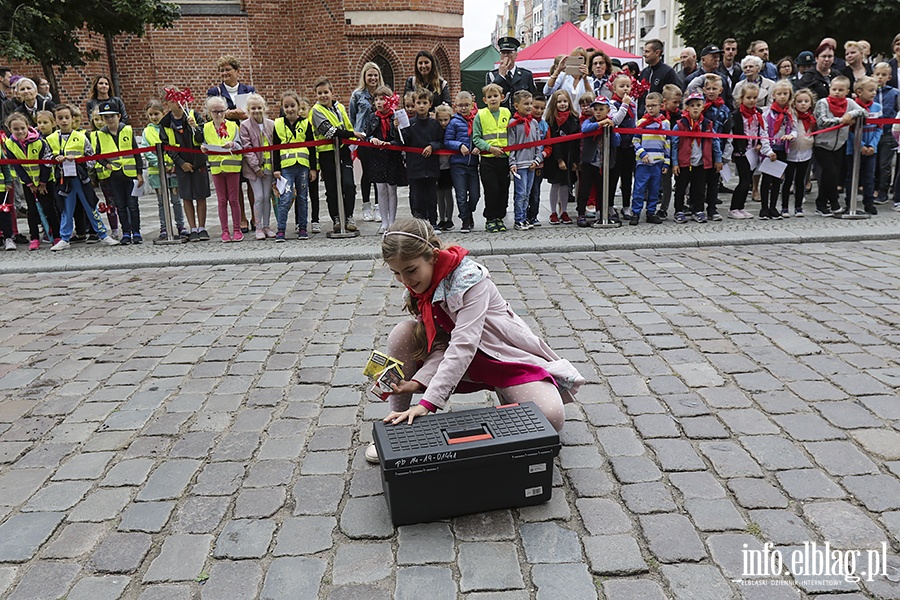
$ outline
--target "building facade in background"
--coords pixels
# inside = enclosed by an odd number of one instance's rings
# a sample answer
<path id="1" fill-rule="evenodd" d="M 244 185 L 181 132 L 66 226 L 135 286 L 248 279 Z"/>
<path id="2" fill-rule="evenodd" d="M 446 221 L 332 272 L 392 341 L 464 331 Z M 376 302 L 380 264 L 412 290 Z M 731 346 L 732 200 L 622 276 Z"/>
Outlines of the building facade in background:
<path id="1" fill-rule="evenodd" d="M 325 75 L 334 83 L 337 97 L 345 103 L 358 83 L 362 64 L 374 60 L 383 70 L 387 84 L 401 91 L 406 78 L 413 73 L 415 55 L 420 49 L 434 53 L 443 76 L 450 82 L 454 96 L 459 87 L 459 40 L 463 35 L 463 0 L 433 0 L 426 5 L 408 0 L 384 0 L 376 5 L 362 0 L 333 0 L 311 3 L 294 0 L 196 0 L 181 4 L 182 16 L 169 31 L 149 29 L 143 37 L 125 35 L 114 38 L 113 51 L 123 101 L 136 124 L 145 123 L 145 108 L 151 99 L 164 97 L 164 88 L 175 85 L 192 89 L 197 100 L 193 108 L 200 108 L 207 89 L 220 82 L 215 60 L 223 54 L 234 54 L 242 64 L 241 80 L 256 87 L 272 106 L 279 101 L 283 91 L 291 89 L 312 100 L 314 80 Z M 110 75 L 110 58 L 102 36 L 85 36 L 84 45 L 99 52 L 100 59 L 58 75 L 62 100 L 83 106 L 95 75 Z M 41 74 L 40 66 L 13 63 L 14 72 L 35 77 Z"/>

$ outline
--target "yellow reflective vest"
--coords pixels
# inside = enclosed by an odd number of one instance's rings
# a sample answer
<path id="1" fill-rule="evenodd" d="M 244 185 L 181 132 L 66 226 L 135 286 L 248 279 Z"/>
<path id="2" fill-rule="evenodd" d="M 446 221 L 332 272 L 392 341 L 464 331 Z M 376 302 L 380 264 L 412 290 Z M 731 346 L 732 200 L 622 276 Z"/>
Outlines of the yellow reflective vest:
<path id="1" fill-rule="evenodd" d="M 491 146 L 502 148 L 508 145 L 508 137 L 507 130 L 510 118 L 510 112 L 507 108 L 501 107 L 496 120 L 489 108 L 483 108 L 478 111 L 478 115 L 481 126 L 482 138 Z M 494 156 L 489 153 L 482 153 L 481 158 L 491 158 Z"/>
<path id="2" fill-rule="evenodd" d="M 99 154 L 108 154 L 133 149 L 134 145 L 133 128 L 128 125 L 122 125 L 116 137 L 102 130 L 96 132 L 99 143 Z M 102 177 L 98 174 L 99 178 L 105 178 L 110 176 L 113 171 L 121 171 L 127 178 L 134 179 L 138 176 L 136 155 L 127 155 L 106 160 L 108 164 L 104 167 L 111 172 Z"/>
<path id="3" fill-rule="evenodd" d="M 293 131 L 287 124 L 284 117 L 280 117 L 275 120 L 274 128 L 279 140 L 283 144 L 289 144 L 303 142 L 307 141 L 306 134 L 309 124 L 309 119 L 299 119 Z M 308 168 L 310 166 L 309 157 L 309 148 L 303 147 L 302 148 L 284 149 L 279 151 L 280 157 L 280 164 L 282 168 L 288 167 L 297 164 L 299 164 Z"/>
<path id="4" fill-rule="evenodd" d="M 236 173 L 241 171 L 242 159 L 241 155 L 218 155 L 208 154 L 208 159 L 211 171 L 213 175 L 224 173 Z M 211 121 L 204 124 L 204 141 L 207 145 L 222 146 L 229 141 L 235 141 L 238 130 L 238 125 L 231 121 L 225 121 L 228 136 L 226 140 L 220 137 L 213 122 Z"/>
<path id="5" fill-rule="evenodd" d="M 340 116 L 333 111 L 317 102 L 313 106 L 311 110 L 319 113 L 325 117 L 334 127 L 353 132 L 353 127 L 348 114 L 343 105 L 337 102 L 334 105 L 340 113 Z M 318 152 L 325 152 L 334 150 L 333 144 L 327 144 L 317 147 Z M 314 126 L 313 131 L 315 140 L 331 139 L 321 135 Z"/>
<path id="6" fill-rule="evenodd" d="M 143 129 L 143 139 L 147 146 L 154 147 L 161 141 L 160 132 L 160 127 L 149 124 Z M 174 142 L 175 137 L 174 132 L 171 128 L 166 128 L 166 135 L 171 145 L 176 145 Z M 150 164 L 148 167 L 148 173 L 151 175 L 159 175 L 159 166 Z M 174 162 L 165 152 L 165 164 L 167 168 L 174 167 Z"/>
<path id="7" fill-rule="evenodd" d="M 39 138 L 27 144 L 25 150 L 11 137 L 6 140 L 5 144 L 8 151 L 15 158 L 21 160 L 40 160 L 44 144 L 44 140 Z M 28 180 L 21 182 L 25 185 L 31 184 L 40 185 L 40 164 L 25 164 L 19 165 L 26 173 Z M 22 180 L 17 169 L 13 169 L 16 179 Z"/>

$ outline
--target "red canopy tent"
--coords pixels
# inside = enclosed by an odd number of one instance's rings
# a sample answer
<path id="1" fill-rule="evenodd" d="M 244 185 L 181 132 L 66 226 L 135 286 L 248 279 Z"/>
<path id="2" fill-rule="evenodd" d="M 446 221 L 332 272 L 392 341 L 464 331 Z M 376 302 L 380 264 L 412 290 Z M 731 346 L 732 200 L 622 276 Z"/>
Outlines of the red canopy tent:
<path id="1" fill-rule="evenodd" d="M 535 78 L 549 78 L 549 71 L 556 56 L 561 55 L 568 55 L 575 47 L 591 48 L 604 51 L 610 58 L 617 58 L 623 62 L 634 61 L 641 65 L 643 64 L 642 58 L 619 49 L 587 34 L 570 22 L 566 22 L 558 29 L 550 35 L 519 51 L 517 56 L 516 65 L 531 70 Z"/>

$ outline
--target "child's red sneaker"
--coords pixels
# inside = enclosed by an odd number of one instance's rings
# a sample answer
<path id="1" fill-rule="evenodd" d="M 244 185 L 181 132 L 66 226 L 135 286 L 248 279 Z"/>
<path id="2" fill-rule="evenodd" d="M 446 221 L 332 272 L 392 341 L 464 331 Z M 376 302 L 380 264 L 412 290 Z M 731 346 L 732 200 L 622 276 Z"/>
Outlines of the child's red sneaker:
<path id="1" fill-rule="evenodd" d="M 556 212 L 552 212 L 549 218 L 549 222 L 552 224 L 559 224 L 559 218 Z"/>

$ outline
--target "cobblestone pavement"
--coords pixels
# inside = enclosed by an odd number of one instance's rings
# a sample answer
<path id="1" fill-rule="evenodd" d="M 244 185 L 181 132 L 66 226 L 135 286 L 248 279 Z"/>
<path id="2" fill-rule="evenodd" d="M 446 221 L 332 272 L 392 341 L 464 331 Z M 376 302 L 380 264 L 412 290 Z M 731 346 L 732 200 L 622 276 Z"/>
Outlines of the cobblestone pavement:
<path id="1" fill-rule="evenodd" d="M 511 305 L 589 380 L 568 412 L 550 503 L 394 529 L 388 519 L 378 470 L 361 456 L 374 420 L 386 414 L 386 405 L 366 400 L 360 368 L 399 318 L 400 289 L 374 260 L 95 271 L 26 278 L 0 293 L 0 598 L 29 599 L 239 600 L 243 598 L 473 600 L 683 599 L 900 598 L 900 290 L 900 252 L 893 241 L 491 256 L 482 259 Z M 854 572 L 869 571 L 867 550 L 887 544 L 885 573 L 856 582 L 850 577 L 812 575 L 776 578 L 743 574 L 743 552 L 773 542 L 789 567 L 791 551 L 811 541 L 862 552 Z M 485 405 L 488 395 L 454 397 L 456 409 Z"/>
<path id="2" fill-rule="evenodd" d="M 706 246 L 900 239 L 900 212 L 893 212 L 890 204 L 878 206 L 879 214 L 865 221 L 815 217 L 815 189 L 805 203 L 806 217 L 774 221 L 724 219 L 720 222 L 676 224 L 670 219 L 661 225 L 622 226 L 616 229 L 585 229 L 574 226 L 549 226 L 549 184 L 545 183 L 542 196 L 545 200 L 539 212 L 544 225 L 529 231 L 512 231 L 512 201 L 507 219 L 510 231 L 504 234 L 485 233 L 480 204 L 475 218 L 476 228 L 470 235 L 456 231 L 444 234 L 446 240 L 461 244 L 483 255 L 503 255 L 539 252 L 577 252 L 656 247 L 689 248 Z M 324 233 L 312 235 L 308 241 L 298 241 L 292 228 L 287 235 L 287 243 L 277 244 L 272 240 L 256 241 L 251 233 L 240 243 L 221 244 L 215 197 L 208 201 L 208 225 L 212 241 L 201 243 L 156 246 L 150 242 L 158 236 L 159 228 L 155 196 L 141 198 L 142 228 L 145 241 L 144 245 L 109 248 L 77 244 L 65 252 L 52 253 L 44 246 L 39 252 L 29 252 L 21 246 L 17 252 L 0 252 L 0 273 L 30 273 L 48 271 L 81 271 L 91 269 L 160 267 L 243 263 L 294 262 L 308 260 L 347 260 L 370 259 L 380 254 L 379 223 L 362 221 L 359 207 L 356 214 L 361 236 L 349 239 L 327 239 Z M 407 188 L 400 188 L 399 216 L 409 216 Z M 323 231 L 332 230 L 323 198 L 320 214 Z M 720 210 L 724 216 L 731 196 L 722 193 Z M 759 212 L 759 203 L 748 202 L 748 211 Z M 19 228 L 28 232 L 23 219 Z"/>

